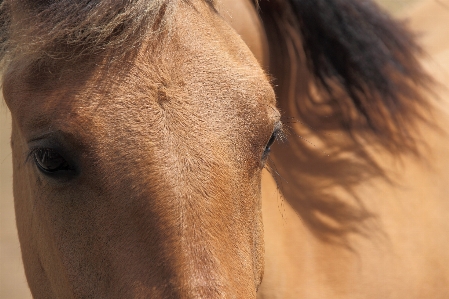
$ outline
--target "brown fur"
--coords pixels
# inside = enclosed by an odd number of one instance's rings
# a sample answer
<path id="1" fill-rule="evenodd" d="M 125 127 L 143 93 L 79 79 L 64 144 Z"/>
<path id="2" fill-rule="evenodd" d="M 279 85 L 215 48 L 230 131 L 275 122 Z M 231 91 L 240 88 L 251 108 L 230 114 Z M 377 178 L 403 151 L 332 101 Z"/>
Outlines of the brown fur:
<path id="1" fill-rule="evenodd" d="M 4 96 L 13 116 L 14 188 L 19 233 L 26 273 L 33 296 L 37 298 L 226 298 L 254 298 L 262 276 L 263 248 L 260 198 L 260 180 L 263 150 L 278 119 L 274 105 L 274 94 L 264 74 L 242 41 L 209 5 L 196 1 L 189 4 L 178 3 L 171 21 L 171 32 L 158 35 L 157 44 L 152 43 L 152 34 L 146 37 L 153 46 L 136 49 L 125 65 L 104 55 L 88 63 L 72 65 L 74 61 L 42 59 L 36 64 L 15 56 L 4 77 Z M 32 157 L 32 149 L 36 147 L 57 147 L 65 157 L 76 165 L 76 174 L 68 181 L 49 177 L 39 172 Z M 222 246 L 223 240 L 233 246 Z"/>

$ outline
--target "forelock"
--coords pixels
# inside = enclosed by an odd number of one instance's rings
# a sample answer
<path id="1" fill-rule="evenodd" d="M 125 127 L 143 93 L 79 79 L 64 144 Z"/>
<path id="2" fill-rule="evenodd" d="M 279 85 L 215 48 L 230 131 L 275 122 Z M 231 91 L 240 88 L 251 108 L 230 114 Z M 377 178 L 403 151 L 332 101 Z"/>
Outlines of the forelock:
<path id="1" fill-rule="evenodd" d="M 181 1 L 187 2 L 190 0 L 5 0 L 0 3 L 0 55 L 1 67 L 4 68 L 10 62 L 17 59 L 25 59 L 33 63 L 40 60 L 54 60 L 75 61 L 90 56 L 102 53 L 113 52 L 125 55 L 135 49 L 140 48 L 144 40 L 151 34 L 157 34 L 165 30 L 169 30 L 171 17 L 176 8 L 176 4 Z M 214 0 L 203 0 L 212 5 Z"/>

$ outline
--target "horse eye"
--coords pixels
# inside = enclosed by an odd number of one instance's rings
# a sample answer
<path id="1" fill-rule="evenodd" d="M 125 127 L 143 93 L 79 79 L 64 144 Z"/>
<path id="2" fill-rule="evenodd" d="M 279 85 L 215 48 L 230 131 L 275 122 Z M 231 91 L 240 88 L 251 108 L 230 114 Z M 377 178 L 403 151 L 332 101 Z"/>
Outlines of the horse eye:
<path id="1" fill-rule="evenodd" d="M 42 148 L 36 149 L 33 153 L 35 162 L 37 166 L 41 171 L 45 173 L 49 173 L 53 174 L 60 171 L 64 171 L 73 170 L 73 169 L 65 159 L 56 151 L 52 149 L 48 148 Z"/>
<path id="2" fill-rule="evenodd" d="M 278 131 L 274 131 L 276 132 L 273 132 L 266 146 L 266 149 L 269 150 L 270 150 L 271 145 L 273 144 L 277 137 Z"/>
<path id="3" fill-rule="evenodd" d="M 274 143 L 280 131 L 280 129 L 275 129 L 272 134 L 267 144 L 266 145 L 263 155 L 263 159 L 265 159 L 268 155 L 271 149 L 272 144 Z"/>

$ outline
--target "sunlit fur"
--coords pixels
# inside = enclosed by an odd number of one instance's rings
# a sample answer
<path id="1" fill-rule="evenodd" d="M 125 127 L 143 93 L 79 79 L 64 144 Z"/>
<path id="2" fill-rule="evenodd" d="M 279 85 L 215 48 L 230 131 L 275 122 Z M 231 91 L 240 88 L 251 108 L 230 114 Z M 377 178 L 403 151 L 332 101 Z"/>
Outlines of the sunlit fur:
<path id="1" fill-rule="evenodd" d="M 34 298 L 256 298 L 286 298 L 447 298 L 449 291 L 447 240 L 449 206 L 446 202 L 445 164 L 449 170 L 449 154 L 437 141 L 446 138 L 447 109 L 435 109 L 430 97 L 435 85 L 418 62 L 422 51 L 404 25 L 391 19 L 372 2 L 359 0 L 163 1 L 123 0 L 93 1 L 6 1 L 0 3 L 0 56 L 4 70 L 3 93 L 13 118 L 14 192 L 18 230 L 26 274 Z M 51 178 L 38 171 L 31 154 L 35 147 L 55 147 L 76 165 L 77 175 L 69 180 Z M 284 125 L 282 139 L 286 143 L 275 146 L 267 164 L 263 160 L 265 147 L 280 119 Z"/>

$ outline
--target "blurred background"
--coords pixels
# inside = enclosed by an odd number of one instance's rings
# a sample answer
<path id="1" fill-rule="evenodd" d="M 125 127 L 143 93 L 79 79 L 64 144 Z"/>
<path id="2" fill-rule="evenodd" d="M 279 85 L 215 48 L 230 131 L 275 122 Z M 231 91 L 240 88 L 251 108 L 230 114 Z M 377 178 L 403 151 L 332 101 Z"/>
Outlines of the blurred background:
<path id="1" fill-rule="evenodd" d="M 424 0 L 377 0 L 375 1 L 391 12 L 396 14 L 400 14 L 401 10 L 408 9 L 412 5 L 419 1 L 426 1 Z"/>
<path id="2" fill-rule="evenodd" d="M 14 206 L 12 194 L 12 172 L 11 151 L 9 143 L 9 139 L 11 127 L 11 119 L 7 108 L 3 101 L 0 93 L 0 299 L 26 299 L 31 297 L 26 281 L 21 260 L 20 249 L 15 225 Z M 430 1 L 441 2 L 442 7 L 446 7 L 448 9 L 446 31 L 449 36 L 449 1 L 445 0 L 377 0 L 381 5 L 394 14 L 399 17 L 406 16 L 408 11 L 420 9 L 418 6 L 422 4 L 417 2 L 426 2 Z"/>

